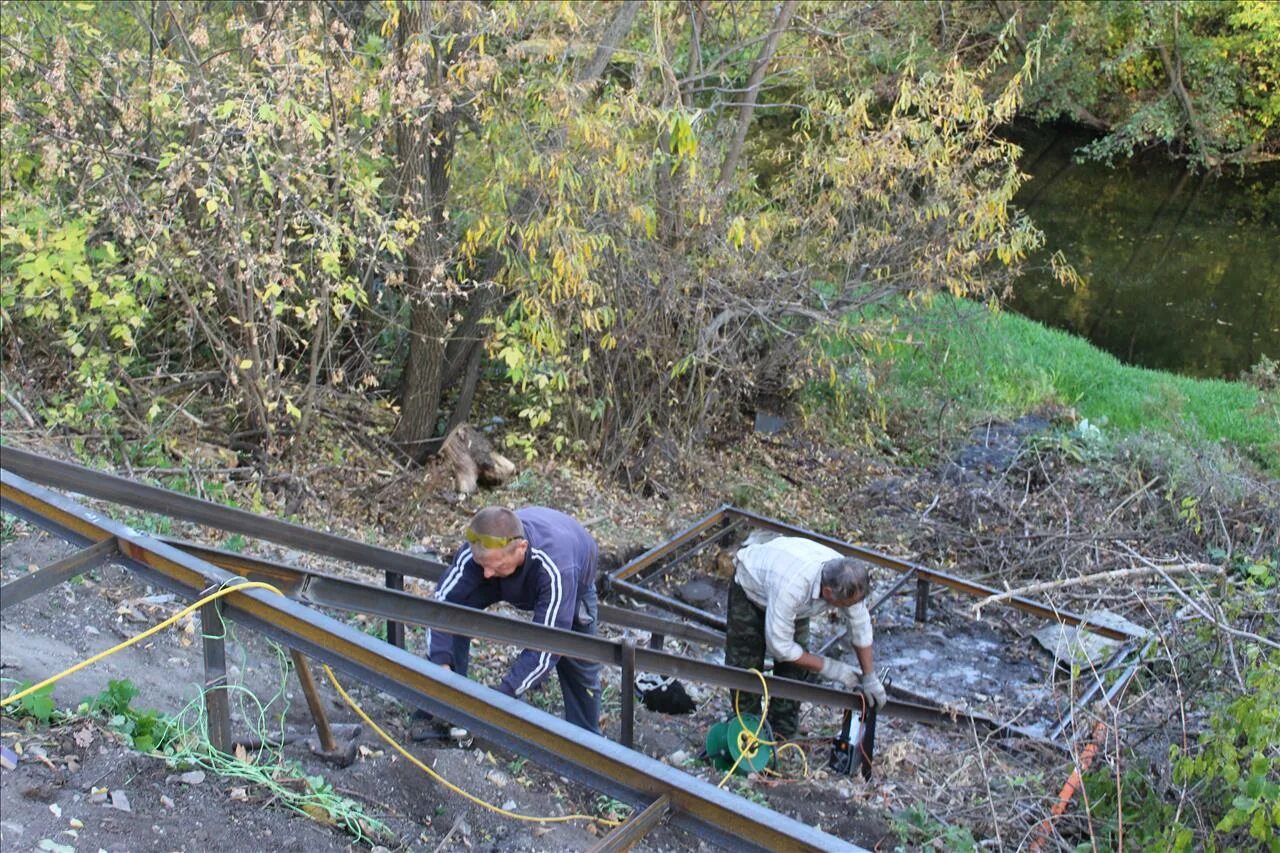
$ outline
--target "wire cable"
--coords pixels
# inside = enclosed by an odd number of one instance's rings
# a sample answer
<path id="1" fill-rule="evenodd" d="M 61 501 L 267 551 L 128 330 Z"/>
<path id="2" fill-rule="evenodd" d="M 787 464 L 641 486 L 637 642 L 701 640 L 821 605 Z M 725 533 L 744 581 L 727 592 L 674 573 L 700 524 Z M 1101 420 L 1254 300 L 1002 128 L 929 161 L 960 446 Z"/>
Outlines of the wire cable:
<path id="1" fill-rule="evenodd" d="M 277 588 L 269 583 L 257 581 L 247 581 L 237 577 L 243 583 L 233 583 L 229 581 L 220 588 L 145 631 L 87 659 L 41 682 L 0 700 L 0 707 L 12 704 L 60 680 L 108 657 L 159 632 L 205 604 L 234 592 L 257 588 L 266 589 L 283 597 L 283 593 Z"/>
<path id="2" fill-rule="evenodd" d="M 623 822 L 602 817 L 583 814 L 543 817 L 519 814 L 494 805 L 466 791 L 452 783 L 408 751 L 374 722 L 344 689 L 329 666 L 325 664 L 323 669 L 338 693 L 363 721 L 368 725 L 388 744 L 409 761 L 445 787 L 473 803 L 493 812 L 515 820 L 539 823 L 585 820 L 602 823 L 608 826 L 619 826 Z"/>
<path id="3" fill-rule="evenodd" d="M 0 707 L 8 706 L 157 633 L 208 603 L 231 593 L 256 588 L 266 589 L 283 597 L 284 593 L 269 583 L 235 578 L 216 590 L 143 632 L 62 671 L 51 677 L 0 700 Z M 613 827 L 621 825 L 622 821 L 584 814 L 544 817 L 524 815 L 509 811 L 493 805 L 455 785 L 407 751 L 372 720 L 343 688 L 329 666 L 325 664 L 324 669 L 337 691 L 358 716 L 382 738 L 402 755 L 445 787 L 472 802 L 494 812 L 515 820 L 540 823 L 563 822 L 575 820 L 587 820 Z"/>

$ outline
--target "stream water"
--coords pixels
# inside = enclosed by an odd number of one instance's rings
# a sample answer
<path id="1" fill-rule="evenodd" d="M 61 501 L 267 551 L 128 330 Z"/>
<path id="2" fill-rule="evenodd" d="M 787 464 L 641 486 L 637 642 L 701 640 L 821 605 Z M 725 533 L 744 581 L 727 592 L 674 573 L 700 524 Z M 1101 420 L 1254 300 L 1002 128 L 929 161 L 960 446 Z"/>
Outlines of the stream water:
<path id="1" fill-rule="evenodd" d="M 1044 323 L 1083 336 L 1127 363 L 1196 376 L 1234 378 L 1266 356 L 1280 360 L 1280 164 L 1270 164 L 1223 176 L 1189 172 L 1159 153 L 1148 154 L 1115 166 L 1076 162 L 1072 154 L 1092 137 L 1076 128 L 1015 128 L 1012 138 L 1024 147 L 1023 170 L 1032 176 L 1015 200 L 1046 234 L 1046 248 L 1034 258 L 1016 286 L 1009 308 Z M 1056 283 L 1048 272 L 1048 256 L 1060 249 L 1086 282 L 1075 292 Z"/>

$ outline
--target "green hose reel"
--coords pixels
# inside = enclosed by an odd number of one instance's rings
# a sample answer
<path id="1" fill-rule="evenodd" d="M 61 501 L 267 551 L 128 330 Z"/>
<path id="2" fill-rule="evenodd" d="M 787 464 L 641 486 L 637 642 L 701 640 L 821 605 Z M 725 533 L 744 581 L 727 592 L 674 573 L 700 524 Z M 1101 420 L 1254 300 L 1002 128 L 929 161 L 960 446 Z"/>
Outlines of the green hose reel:
<path id="1" fill-rule="evenodd" d="M 740 722 L 738 717 L 734 716 L 712 726 L 706 737 L 705 754 L 719 772 L 726 772 L 736 764 L 736 773 L 744 776 L 762 771 L 772 763 L 774 751 L 772 747 L 752 737 L 759 727 L 758 739 L 763 740 L 772 739 L 768 725 L 761 727 L 760 717 L 743 714 Z"/>

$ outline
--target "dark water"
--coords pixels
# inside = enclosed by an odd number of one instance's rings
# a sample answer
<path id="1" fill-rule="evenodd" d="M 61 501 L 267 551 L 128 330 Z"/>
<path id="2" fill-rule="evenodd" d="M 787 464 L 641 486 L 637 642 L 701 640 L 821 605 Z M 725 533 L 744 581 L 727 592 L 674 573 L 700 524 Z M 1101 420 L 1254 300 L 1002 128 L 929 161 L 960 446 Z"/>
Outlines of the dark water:
<path id="1" fill-rule="evenodd" d="M 1018 128 L 1011 135 L 1025 150 L 1021 168 L 1032 177 L 1015 200 L 1046 234 L 1047 246 L 1019 281 L 1009 307 L 1036 320 L 1083 336 L 1127 363 L 1197 376 L 1234 378 L 1266 356 L 1280 360 L 1280 163 L 1220 176 L 1190 173 L 1161 155 L 1149 155 L 1113 168 L 1097 163 L 1074 163 L 1073 152 L 1092 138 L 1076 129 Z M 1086 282 L 1075 293 L 1054 282 L 1047 269 L 1049 253 L 1060 249 Z"/>

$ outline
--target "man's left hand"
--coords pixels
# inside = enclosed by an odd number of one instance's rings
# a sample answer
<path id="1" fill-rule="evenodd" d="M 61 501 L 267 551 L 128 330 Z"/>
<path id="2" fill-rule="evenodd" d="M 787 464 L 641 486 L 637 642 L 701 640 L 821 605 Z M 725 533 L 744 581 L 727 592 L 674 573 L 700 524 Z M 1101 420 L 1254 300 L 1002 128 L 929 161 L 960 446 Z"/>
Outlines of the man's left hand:
<path id="1" fill-rule="evenodd" d="M 878 709 L 883 707 L 887 702 L 887 695 L 881 680 L 873 673 L 865 673 L 861 676 L 860 683 L 864 694 L 872 705 Z"/>

